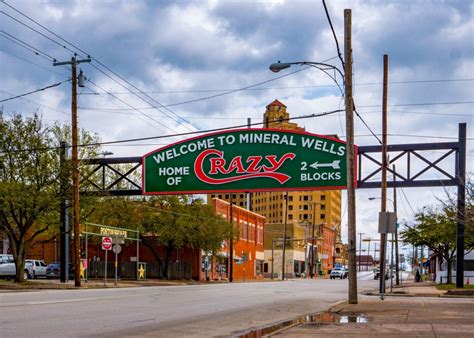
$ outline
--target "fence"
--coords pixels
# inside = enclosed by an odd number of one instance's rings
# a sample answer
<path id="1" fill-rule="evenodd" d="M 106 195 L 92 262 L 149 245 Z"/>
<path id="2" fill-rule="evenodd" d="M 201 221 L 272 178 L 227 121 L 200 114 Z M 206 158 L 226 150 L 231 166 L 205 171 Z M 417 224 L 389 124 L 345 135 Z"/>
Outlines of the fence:
<path id="1" fill-rule="evenodd" d="M 188 262 L 170 262 L 168 268 L 168 274 L 167 279 L 192 279 L 192 265 Z M 137 279 L 136 268 L 136 262 L 121 262 L 118 266 L 118 276 L 122 279 Z M 89 262 L 88 275 L 89 278 L 104 278 L 104 274 L 105 262 L 101 261 Z M 163 279 L 163 275 L 158 262 L 147 262 L 146 269 L 146 279 Z M 107 276 L 112 279 L 115 275 L 115 271 L 114 262 L 112 261 L 107 263 Z"/>

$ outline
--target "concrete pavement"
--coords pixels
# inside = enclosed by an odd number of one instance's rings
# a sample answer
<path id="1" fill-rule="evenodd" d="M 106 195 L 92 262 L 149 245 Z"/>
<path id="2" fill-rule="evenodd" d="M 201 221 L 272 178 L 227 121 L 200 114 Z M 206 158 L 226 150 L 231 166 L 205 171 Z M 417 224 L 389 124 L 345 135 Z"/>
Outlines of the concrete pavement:
<path id="1" fill-rule="evenodd" d="M 374 292 L 360 295 L 358 304 L 349 304 L 345 302 L 334 307 L 325 315 L 321 316 L 314 322 L 297 325 L 275 332 L 269 336 L 300 337 L 400 337 L 474 337 L 474 297 L 456 298 L 447 298 L 443 297 L 446 291 L 439 291 L 432 283 L 415 283 L 409 282 L 404 285 L 395 289 L 393 294 L 388 293 L 383 301 L 378 297 L 378 293 Z"/>

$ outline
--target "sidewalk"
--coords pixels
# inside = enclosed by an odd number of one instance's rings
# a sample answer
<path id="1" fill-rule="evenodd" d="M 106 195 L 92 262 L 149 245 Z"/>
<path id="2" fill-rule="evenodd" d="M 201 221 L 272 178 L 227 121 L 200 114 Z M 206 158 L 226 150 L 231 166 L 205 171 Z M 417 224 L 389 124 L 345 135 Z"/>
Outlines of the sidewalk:
<path id="1" fill-rule="evenodd" d="M 299 337 L 403 337 L 474 337 L 474 299 L 452 299 L 416 297 L 410 298 L 392 297 L 382 301 L 373 297 L 361 297 L 357 305 L 342 304 L 335 307 L 331 310 L 336 323 L 325 323 L 321 324 L 313 323 L 304 324 L 280 331 L 270 336 Z"/>
<path id="2" fill-rule="evenodd" d="M 350 304 L 344 303 L 336 306 L 328 313 L 319 316 L 318 321 L 299 325 L 275 333 L 270 336 L 299 337 L 388 337 L 474 337 L 474 297 L 458 298 L 448 298 L 444 295 L 447 290 L 437 290 L 434 283 L 428 282 L 416 283 L 409 281 L 403 285 L 395 288 L 393 293 L 387 293 L 383 302 L 379 297 L 378 290 L 359 296 L 358 304 Z"/>

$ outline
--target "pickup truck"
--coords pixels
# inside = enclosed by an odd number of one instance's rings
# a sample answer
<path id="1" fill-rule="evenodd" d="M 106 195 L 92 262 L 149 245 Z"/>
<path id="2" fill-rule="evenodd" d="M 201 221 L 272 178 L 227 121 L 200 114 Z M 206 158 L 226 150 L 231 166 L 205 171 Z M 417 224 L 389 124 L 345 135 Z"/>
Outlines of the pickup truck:
<path id="1" fill-rule="evenodd" d="M 16 267 L 12 255 L 7 255 L 4 254 L 0 255 L 0 278 L 14 278 L 16 275 Z M 24 280 L 27 280 L 29 276 L 29 272 L 27 267 L 25 264 L 24 275 Z"/>

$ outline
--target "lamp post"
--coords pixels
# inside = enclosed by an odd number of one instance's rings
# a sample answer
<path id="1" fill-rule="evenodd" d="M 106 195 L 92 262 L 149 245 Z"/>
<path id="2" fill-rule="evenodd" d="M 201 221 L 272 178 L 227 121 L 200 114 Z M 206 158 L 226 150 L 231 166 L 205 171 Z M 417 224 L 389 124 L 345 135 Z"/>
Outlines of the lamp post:
<path id="1" fill-rule="evenodd" d="M 337 83 L 336 78 L 336 72 L 343 78 L 345 88 L 344 91 L 346 111 L 346 124 L 347 154 L 346 158 L 347 174 L 347 190 L 348 212 L 348 227 L 349 259 L 349 283 L 348 296 L 350 304 L 357 304 L 357 279 L 356 256 L 356 242 L 355 187 L 355 174 L 353 169 L 355 168 L 354 153 L 354 124 L 353 117 L 354 105 L 352 93 L 352 59 L 351 26 L 351 10 L 347 9 L 344 12 L 344 26 L 345 54 L 344 73 L 335 66 L 321 62 L 310 62 L 306 61 L 292 62 L 278 62 L 273 64 L 269 67 L 272 72 L 277 72 L 295 65 L 307 65 L 318 69 L 322 71 Z M 328 70 L 334 70 L 334 76 L 328 73 Z"/>

